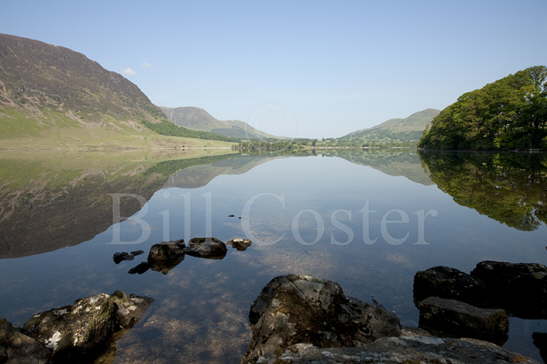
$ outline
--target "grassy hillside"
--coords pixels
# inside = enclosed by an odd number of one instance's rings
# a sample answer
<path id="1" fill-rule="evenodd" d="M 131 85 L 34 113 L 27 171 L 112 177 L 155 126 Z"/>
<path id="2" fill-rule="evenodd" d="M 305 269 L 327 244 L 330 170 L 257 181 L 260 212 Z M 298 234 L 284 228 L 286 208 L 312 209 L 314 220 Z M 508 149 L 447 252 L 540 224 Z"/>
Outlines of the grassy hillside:
<path id="1" fill-rule="evenodd" d="M 0 147 L 10 143 L 13 139 L 26 138 L 33 138 L 38 140 L 55 136 L 54 141 L 61 139 L 64 144 L 72 141 L 91 142 L 99 137 L 109 139 L 121 138 L 126 143 L 128 135 L 137 140 L 159 134 L 194 138 L 231 140 L 224 137 L 208 133 L 197 134 L 193 131 L 183 128 L 172 128 L 167 131 L 161 125 L 170 124 L 161 110 L 150 102 L 137 86 L 117 73 L 108 71 L 82 54 L 63 47 L 56 46 L 38 41 L 4 34 L 0 34 Z M 176 144 L 196 144 L 196 142 L 179 140 Z M 46 140 L 45 145 L 52 143 Z"/>
<path id="2" fill-rule="evenodd" d="M 195 130 L 209 132 L 225 136 L 225 137 L 241 139 L 273 139 L 280 138 L 258 130 L 254 128 L 247 123 L 242 121 L 232 120 L 219 120 L 210 115 L 206 110 L 195 107 L 180 107 L 176 108 L 160 107 L 170 121 L 179 126 Z"/>
<path id="3" fill-rule="evenodd" d="M 434 117 L 438 115 L 439 110 L 431 109 L 426 109 L 415 113 L 405 118 L 390 119 L 373 127 L 353 132 L 338 139 L 343 142 L 350 142 L 366 144 L 369 143 L 417 143 L 427 126 L 430 124 Z"/>
<path id="4" fill-rule="evenodd" d="M 424 135 L 420 142 L 420 147 L 432 149 L 466 149 L 481 150 L 504 149 L 525 149 L 534 148 L 547 149 L 547 68 L 543 66 L 537 66 L 520 71 L 489 84 L 478 90 L 471 91 L 460 96 L 456 102 L 443 110 L 433 121 L 431 127 Z"/>

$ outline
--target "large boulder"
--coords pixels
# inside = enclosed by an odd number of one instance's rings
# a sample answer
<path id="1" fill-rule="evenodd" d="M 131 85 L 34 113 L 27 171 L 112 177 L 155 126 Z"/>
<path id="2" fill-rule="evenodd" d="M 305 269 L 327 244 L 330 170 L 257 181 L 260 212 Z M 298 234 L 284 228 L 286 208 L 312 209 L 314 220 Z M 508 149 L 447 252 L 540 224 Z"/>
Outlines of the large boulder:
<path id="1" fill-rule="evenodd" d="M 24 324 L 23 332 L 36 340 L 52 351 L 54 360 L 59 361 L 77 361 L 82 358 L 88 358 L 104 349 L 113 334 L 120 330 L 130 328 L 140 318 L 151 302 L 151 298 L 130 295 L 117 291 L 110 295 L 104 293 L 78 300 L 72 305 L 54 309 L 36 314 Z"/>
<path id="2" fill-rule="evenodd" d="M 359 347 L 332 347 L 328 348 L 318 347 L 308 343 L 300 343 L 290 346 L 280 354 L 261 358 L 261 363 L 290 364 L 317 364 L 362 363 L 375 364 L 379 363 L 386 364 L 438 364 L 442 363 L 463 364 L 540 364 L 529 358 L 508 351 L 492 343 L 473 339 L 447 339 L 424 336 L 406 336 L 381 338 L 372 343 Z"/>
<path id="3" fill-rule="evenodd" d="M 150 249 L 147 262 L 150 269 L 167 274 L 172 269 L 182 262 L 185 254 L 184 249 L 185 247 L 184 240 L 180 240 L 174 241 L 165 242 L 153 245 Z"/>
<path id="4" fill-rule="evenodd" d="M 218 239 L 213 237 L 205 237 L 203 238 L 192 238 L 189 243 L 188 247 L 184 249 L 185 253 L 192 256 L 196 257 L 214 259 L 223 259 L 227 253 L 227 249 L 225 243 Z"/>
<path id="5" fill-rule="evenodd" d="M 0 319 L 0 363 L 11 364 L 43 364 L 47 363 L 51 355 L 51 350 L 47 348 L 35 339 L 24 334 L 20 330 L 13 327 L 9 322 L 4 319 Z"/>
<path id="6" fill-rule="evenodd" d="M 537 347 L 544 362 L 545 363 L 547 363 L 547 333 L 543 332 L 544 333 L 538 332 L 534 332 L 532 336 L 533 338 L 534 345 Z"/>
<path id="7" fill-rule="evenodd" d="M 439 266 L 415 273 L 413 289 L 414 295 L 414 300 L 416 304 L 429 297 L 438 297 L 457 300 L 480 306 L 485 305 L 487 298 L 485 295 L 485 288 L 483 283 L 470 275 L 453 268 L 442 266 Z"/>
<path id="8" fill-rule="evenodd" d="M 479 263 L 471 273 L 474 278 L 481 280 L 485 284 L 488 294 L 498 307 L 506 308 L 512 315 L 524 318 L 533 319 L 543 319 L 547 318 L 547 266 L 540 264 L 516 263 L 489 261 L 484 261 Z"/>
<path id="9" fill-rule="evenodd" d="M 503 345 L 507 340 L 507 336 L 509 325 L 507 313 L 503 310 L 499 309 L 489 309 L 479 308 L 460 301 L 453 300 L 436 297 L 430 297 L 420 302 L 418 306 L 420 312 L 419 327 L 439 336 L 460 337 L 466 337 L 479 339 L 493 342 L 499 345 Z"/>
<path id="10" fill-rule="evenodd" d="M 265 287 L 252 305 L 249 316 L 252 330 L 252 340 L 244 361 L 255 362 L 261 358 L 277 356 L 290 346 L 299 343 L 307 343 L 321 347 L 360 346 L 385 336 L 398 336 L 401 330 L 398 318 L 380 306 L 365 303 L 345 296 L 342 289 L 337 283 L 301 275 L 289 275 L 275 278 Z"/>

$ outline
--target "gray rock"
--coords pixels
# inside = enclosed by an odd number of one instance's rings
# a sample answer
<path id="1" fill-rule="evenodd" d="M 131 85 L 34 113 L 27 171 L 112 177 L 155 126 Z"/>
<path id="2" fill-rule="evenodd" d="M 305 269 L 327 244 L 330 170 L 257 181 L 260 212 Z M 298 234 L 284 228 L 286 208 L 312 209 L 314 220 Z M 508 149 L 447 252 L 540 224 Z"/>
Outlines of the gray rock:
<path id="1" fill-rule="evenodd" d="M 225 243 L 218 239 L 213 237 L 209 237 L 205 238 L 192 238 L 189 243 L 189 246 L 184 250 L 186 254 L 196 257 L 214 259 L 223 259 L 227 253 L 227 249 Z"/>
<path id="2" fill-rule="evenodd" d="M 87 358 L 103 350 L 113 334 L 120 330 L 130 328 L 141 316 L 151 303 L 151 298 L 128 295 L 122 292 L 117 291 L 110 295 L 104 293 L 78 300 L 72 305 L 54 309 L 34 315 L 31 319 L 24 324 L 23 332 L 35 339 L 53 352 L 54 361 L 76 361 L 80 358 Z"/>
<path id="3" fill-rule="evenodd" d="M 398 318 L 378 305 L 371 305 L 345 296 L 341 287 L 334 282 L 301 275 L 289 275 L 275 278 L 264 288 L 252 306 L 249 315 L 253 335 L 249 348 L 243 362 L 255 362 L 262 356 L 275 357 L 291 345 L 299 343 L 309 343 L 320 347 L 339 346 L 360 346 L 385 336 L 398 336 L 401 330 Z"/>
<path id="4" fill-rule="evenodd" d="M 479 308 L 460 301 L 440 298 L 438 297 L 430 297 L 420 302 L 418 307 L 420 311 L 419 327 L 439 336 L 460 337 L 466 337 L 479 339 L 493 342 L 499 345 L 503 345 L 507 340 L 507 336 L 509 324 L 507 313 L 501 309 L 489 309 Z"/>
<path id="5" fill-rule="evenodd" d="M 51 354 L 51 350 L 48 349 L 38 341 L 24 334 L 19 330 L 15 328 L 7 321 L 3 319 L 0 319 L 0 363 L 11 364 L 43 364 L 47 363 Z"/>
<path id="6" fill-rule="evenodd" d="M 445 339 L 433 337 L 410 335 L 412 336 L 388 337 L 381 338 L 372 343 L 359 347 L 340 347 L 320 348 L 308 343 L 299 343 L 289 347 L 280 354 L 275 356 L 262 356 L 256 363 L 281 364 L 332 364 L 336 363 L 397 364 L 511 364 L 515 363 L 528 364 L 539 364 L 538 362 L 520 355 L 508 351 L 492 343 L 473 339 Z"/>
<path id="7" fill-rule="evenodd" d="M 231 246 L 239 251 L 243 251 L 247 249 L 252 243 L 252 241 L 248 239 L 239 238 L 235 238 L 228 241 L 227 244 Z"/>
<path id="8" fill-rule="evenodd" d="M 453 268 L 442 266 L 438 266 L 426 270 L 417 272 L 414 278 L 414 284 L 413 288 L 414 294 L 414 300 L 416 304 L 429 297 L 438 297 L 458 300 L 478 306 L 485 306 L 487 299 L 485 292 L 485 288 L 483 283 L 470 275 Z"/>
<path id="9" fill-rule="evenodd" d="M 482 281 L 486 286 L 488 295 L 501 307 L 507 310 L 511 314 L 519 317 L 531 319 L 543 319 L 547 318 L 547 266 L 541 264 L 515 263 L 490 261 L 484 261 L 479 263 L 471 273 L 473 277 Z"/>

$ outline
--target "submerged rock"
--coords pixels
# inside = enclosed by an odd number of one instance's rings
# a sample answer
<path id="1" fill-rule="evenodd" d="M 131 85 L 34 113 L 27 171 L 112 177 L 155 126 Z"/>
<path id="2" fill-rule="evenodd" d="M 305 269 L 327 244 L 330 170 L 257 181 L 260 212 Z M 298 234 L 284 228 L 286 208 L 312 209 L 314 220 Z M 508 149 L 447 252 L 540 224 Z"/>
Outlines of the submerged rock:
<path id="1" fill-rule="evenodd" d="M 460 337 L 469 337 L 493 342 L 499 345 L 503 345 L 507 340 L 507 336 L 509 325 L 507 313 L 501 309 L 489 309 L 479 308 L 460 301 L 435 297 L 430 297 L 420 302 L 418 306 L 420 312 L 419 327 L 439 336 Z"/>
<path id="2" fill-rule="evenodd" d="M 442 266 L 438 266 L 426 270 L 417 272 L 414 278 L 413 290 L 415 303 L 417 304 L 421 301 L 429 297 L 438 297 L 457 300 L 472 304 L 479 306 L 485 305 L 487 299 L 485 296 L 485 288 L 483 283 L 470 275 L 453 268 Z"/>
<path id="3" fill-rule="evenodd" d="M 113 254 L 113 260 L 115 264 L 118 264 L 123 261 L 129 260 L 133 260 L 134 258 L 135 257 L 131 254 L 126 252 L 117 252 Z"/>
<path id="4" fill-rule="evenodd" d="M 228 241 L 227 244 L 231 246 L 239 251 L 243 251 L 247 249 L 247 248 L 251 246 L 252 242 L 250 239 L 236 238 L 235 238 Z"/>
<path id="5" fill-rule="evenodd" d="M 166 274 L 184 260 L 184 250 L 185 247 L 184 240 L 173 241 L 156 244 L 151 247 L 148 257 L 148 264 L 150 269 Z"/>
<path id="6" fill-rule="evenodd" d="M 79 299 L 72 305 L 54 309 L 34 315 L 31 319 L 24 324 L 23 332 L 40 342 L 52 351 L 54 361 L 74 361 L 91 356 L 102 351 L 115 332 L 132 327 L 134 323 L 138 321 L 151 302 L 150 298 L 128 295 L 117 290 L 111 295 L 103 293 L 95 296 Z"/>
<path id="7" fill-rule="evenodd" d="M 47 363 L 51 354 L 51 350 L 47 348 L 35 339 L 22 333 L 19 329 L 14 328 L 9 322 L 3 319 L 0 319 L 0 363 L 13 364 L 17 363 L 42 364 Z"/>
<path id="8" fill-rule="evenodd" d="M 143 250 L 135 250 L 137 251 L 132 251 L 129 253 L 133 256 L 137 256 L 145 253 L 144 252 Z"/>
<path id="9" fill-rule="evenodd" d="M 535 319 L 543 319 L 547 318 L 547 266 L 541 264 L 500 262 L 492 261 L 484 261 L 479 263 L 471 273 L 474 278 L 483 281 L 487 290 L 487 294 L 501 307 L 506 309 L 513 315 L 524 318 Z"/>
<path id="10" fill-rule="evenodd" d="M 474 339 L 443 339 L 434 337 L 414 335 L 410 336 L 380 338 L 372 343 L 366 344 L 361 347 L 318 347 L 308 343 L 300 343 L 290 346 L 279 355 L 262 357 L 259 363 L 294 364 L 329 364 L 340 363 L 425 364 L 511 364 L 515 363 L 528 364 L 540 364 L 535 361 L 518 354 L 510 352 L 494 344 Z M 243 364 L 251 362 L 243 360 Z"/>
<path id="11" fill-rule="evenodd" d="M 197 257 L 213 259 L 223 259 L 227 253 L 227 249 L 225 243 L 218 239 L 213 237 L 207 237 L 205 238 L 192 238 L 189 243 L 188 247 L 184 249 L 185 253 L 192 256 Z"/>
<path id="12" fill-rule="evenodd" d="M 132 267 L 128 272 L 130 274 L 142 274 L 149 270 L 150 268 L 148 262 L 142 262 L 136 266 Z"/>
<path id="13" fill-rule="evenodd" d="M 398 336 L 401 330 L 398 318 L 378 305 L 372 305 L 345 296 L 341 287 L 334 282 L 301 275 L 289 275 L 275 278 L 265 287 L 252 305 L 249 316 L 253 335 L 249 349 L 244 358 L 243 362 L 255 362 L 262 357 L 276 357 L 291 345 L 299 343 L 309 343 L 320 347 L 337 346 L 359 346 L 385 336 Z"/>

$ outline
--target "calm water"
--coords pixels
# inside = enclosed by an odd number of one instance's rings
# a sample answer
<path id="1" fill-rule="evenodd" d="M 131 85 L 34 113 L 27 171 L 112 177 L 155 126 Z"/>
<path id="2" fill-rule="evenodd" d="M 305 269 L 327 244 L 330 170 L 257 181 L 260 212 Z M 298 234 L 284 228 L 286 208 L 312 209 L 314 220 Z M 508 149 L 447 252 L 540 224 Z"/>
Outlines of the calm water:
<path id="1" fill-rule="evenodd" d="M 277 275 L 292 273 L 305 273 L 339 282 L 347 294 L 367 301 L 373 298 L 398 314 L 405 326 L 416 326 L 418 314 L 412 300 L 412 280 L 416 271 L 443 264 L 469 272 L 478 262 L 486 259 L 547 264 L 546 159 L 540 155 L 431 154 L 420 157 L 417 153 L 341 151 L 297 156 L 166 156 L 129 154 L 115 157 L 91 153 L 71 157 L 18 155 L 0 158 L 0 316 L 20 325 L 36 312 L 71 303 L 77 298 L 118 289 L 155 298 L 145 317 L 117 343 L 116 353 L 104 361 L 171 363 L 237 363 L 249 340 L 248 309 L 264 285 Z M 127 270 L 146 259 L 146 255 L 115 265 L 112 260 L 113 252 L 148 248 L 158 241 L 212 235 L 224 240 L 249 235 L 255 243 L 246 251 L 231 250 L 223 261 L 187 257 L 167 274 L 151 271 L 141 275 L 128 275 Z M 547 332 L 547 321 L 511 319 L 509 349 L 539 358 L 531 338 L 533 331 Z M 112 193 L 137 194 L 146 202 L 142 210 L 136 197 L 122 198 L 121 215 L 133 217 L 113 226 Z M 122 242 L 143 241 L 133 245 L 112 244 L 118 234 Z"/>

